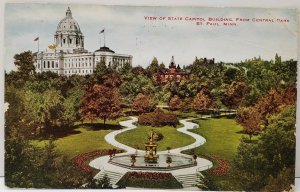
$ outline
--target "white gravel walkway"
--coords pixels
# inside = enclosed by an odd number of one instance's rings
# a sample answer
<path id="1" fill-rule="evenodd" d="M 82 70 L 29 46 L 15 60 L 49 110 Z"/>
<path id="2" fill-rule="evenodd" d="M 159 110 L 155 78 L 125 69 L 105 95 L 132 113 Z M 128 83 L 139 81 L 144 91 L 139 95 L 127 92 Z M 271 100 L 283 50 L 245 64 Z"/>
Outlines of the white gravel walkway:
<path id="1" fill-rule="evenodd" d="M 137 128 L 133 123 L 137 122 L 137 117 L 129 117 L 132 119 L 130 120 L 123 121 L 118 124 L 124 127 L 123 129 L 114 131 L 106 135 L 105 138 L 106 142 L 114 146 L 122 149 L 126 151 L 126 152 L 117 155 L 132 154 L 136 153 L 136 149 L 118 142 L 115 138 L 116 135 L 126 131 L 131 130 Z M 207 141 L 203 137 L 197 134 L 187 131 L 191 129 L 198 128 L 198 125 L 189 121 L 195 118 L 191 119 L 179 120 L 184 126 L 176 130 L 183 133 L 191 136 L 191 137 L 195 138 L 195 142 L 189 145 L 183 147 L 177 148 L 170 150 L 170 154 L 176 154 L 185 155 L 181 153 L 182 151 L 194 148 L 204 144 Z M 102 170 L 107 170 L 125 173 L 129 170 L 128 169 L 119 167 L 108 163 L 109 157 L 107 156 L 103 156 L 97 158 L 90 162 L 89 166 Z M 197 158 L 197 166 L 193 167 L 176 170 L 170 171 L 172 174 L 176 175 L 184 173 L 193 172 L 197 170 L 204 170 L 212 167 L 212 162 L 202 158 Z M 158 154 L 163 154 L 168 153 L 168 150 L 158 152 Z M 138 154 L 144 154 L 144 150 L 138 150 Z"/>

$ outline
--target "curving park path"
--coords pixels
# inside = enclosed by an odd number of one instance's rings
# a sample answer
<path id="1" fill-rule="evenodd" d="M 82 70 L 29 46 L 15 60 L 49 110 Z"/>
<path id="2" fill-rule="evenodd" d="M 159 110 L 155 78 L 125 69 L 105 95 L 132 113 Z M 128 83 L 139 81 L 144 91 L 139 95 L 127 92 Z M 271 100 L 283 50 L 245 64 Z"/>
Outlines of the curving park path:
<path id="1" fill-rule="evenodd" d="M 111 184 L 116 184 L 119 179 L 127 172 L 130 170 L 126 168 L 121 167 L 108 163 L 109 156 L 103 156 L 95 159 L 90 162 L 89 165 L 94 168 L 101 170 L 94 178 L 102 178 L 105 173 L 112 177 L 117 177 Z M 135 117 L 129 117 L 132 119 L 124 121 L 118 123 L 125 128 L 114 131 L 110 133 L 105 136 L 105 141 L 112 145 L 121 149 L 125 150 L 126 152 L 117 155 L 133 154 L 136 153 L 140 154 L 144 154 L 144 150 L 136 150 L 136 149 L 118 142 L 115 138 L 117 135 L 126 131 L 131 130 L 137 128 L 133 123 L 137 122 L 138 119 Z M 191 149 L 203 145 L 206 141 L 206 139 L 199 135 L 191 132 L 188 130 L 194 129 L 199 127 L 198 125 L 190 121 L 197 118 L 188 119 L 180 120 L 180 122 L 184 126 L 176 130 L 195 138 L 195 142 L 189 145 L 177 148 L 170 150 L 170 153 L 185 156 L 187 155 L 180 153 L 185 150 Z M 191 179 L 187 177 L 193 177 L 195 181 L 197 171 L 198 172 L 211 168 L 213 166 L 212 162 L 206 159 L 202 158 L 197 158 L 197 165 L 193 167 L 185 168 L 176 170 L 168 171 L 177 178 L 183 184 Z M 163 154 L 168 153 L 168 150 L 158 152 L 158 154 Z M 183 186 L 189 186 L 188 184 Z M 115 175 L 119 174 L 119 176 Z"/>
<path id="2" fill-rule="evenodd" d="M 197 128 L 200 126 L 199 125 L 189 121 L 196 119 L 197 118 L 190 118 L 192 119 L 188 119 L 180 120 L 180 123 L 184 125 L 184 126 L 176 130 L 180 132 L 188 135 L 192 137 L 196 140 L 195 142 L 189 145 L 183 147 L 177 148 L 170 150 L 170 153 L 174 153 L 178 154 L 182 152 L 183 151 L 190 149 L 195 148 L 202 145 L 206 142 L 206 139 L 199 135 L 188 131 L 188 130 Z M 132 119 L 124 121 L 118 123 L 124 127 L 123 129 L 114 131 L 110 133 L 105 136 L 105 141 L 112 145 L 122 149 L 126 151 L 126 152 L 121 154 L 130 153 L 135 153 L 136 149 L 126 145 L 119 142 L 115 139 L 117 135 L 126 131 L 131 130 L 137 128 L 133 123 L 137 122 L 138 119 L 135 117 L 129 117 Z M 164 151 L 157 152 L 161 154 L 169 152 L 166 150 Z M 138 153 L 142 153 L 145 151 L 141 150 L 138 150 Z"/>
<path id="3" fill-rule="evenodd" d="M 118 130 L 112 132 L 106 135 L 104 139 L 105 139 L 106 142 L 114 146 L 124 150 L 127 151 L 124 153 L 135 153 L 136 151 L 137 150 L 129 146 L 123 144 L 119 142 L 115 139 L 116 135 L 117 135 L 126 131 L 131 130 L 137 128 L 133 123 L 137 122 L 138 119 L 135 117 L 131 117 L 130 116 L 131 120 L 127 120 L 119 122 L 120 125 L 125 128 Z M 122 154 L 124 154 L 123 152 Z"/>

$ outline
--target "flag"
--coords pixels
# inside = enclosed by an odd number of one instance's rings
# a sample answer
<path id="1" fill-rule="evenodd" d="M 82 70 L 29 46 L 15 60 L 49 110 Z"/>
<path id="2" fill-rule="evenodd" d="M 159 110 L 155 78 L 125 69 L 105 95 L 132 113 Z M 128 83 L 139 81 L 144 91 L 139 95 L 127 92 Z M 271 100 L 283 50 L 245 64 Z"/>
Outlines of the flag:
<path id="1" fill-rule="evenodd" d="M 104 33 L 104 28 L 103 30 L 99 32 L 99 34 Z"/>
<path id="2" fill-rule="evenodd" d="M 34 39 L 34 41 L 38 41 L 39 39 L 39 37 L 38 37 Z"/>

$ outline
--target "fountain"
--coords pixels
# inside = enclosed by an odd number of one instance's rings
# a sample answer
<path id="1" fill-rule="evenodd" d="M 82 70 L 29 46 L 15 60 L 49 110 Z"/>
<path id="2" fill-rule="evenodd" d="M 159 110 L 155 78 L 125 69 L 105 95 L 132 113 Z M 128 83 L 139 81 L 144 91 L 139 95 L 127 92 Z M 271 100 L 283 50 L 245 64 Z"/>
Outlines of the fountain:
<path id="1" fill-rule="evenodd" d="M 149 141 L 150 142 L 145 143 L 145 150 L 144 161 L 148 163 L 157 163 L 158 155 L 156 154 L 157 152 L 157 145 L 154 141 L 154 133 L 152 129 L 151 131 Z"/>
<path id="2" fill-rule="evenodd" d="M 196 166 L 192 156 L 181 154 L 177 154 L 163 153 L 157 154 L 157 144 L 155 141 L 155 133 L 152 129 L 149 137 L 149 141 L 145 143 L 145 150 L 144 154 L 134 154 L 118 155 L 111 158 L 108 163 L 112 164 L 129 169 L 134 170 L 160 170 L 164 171 L 180 169 L 189 167 Z"/>

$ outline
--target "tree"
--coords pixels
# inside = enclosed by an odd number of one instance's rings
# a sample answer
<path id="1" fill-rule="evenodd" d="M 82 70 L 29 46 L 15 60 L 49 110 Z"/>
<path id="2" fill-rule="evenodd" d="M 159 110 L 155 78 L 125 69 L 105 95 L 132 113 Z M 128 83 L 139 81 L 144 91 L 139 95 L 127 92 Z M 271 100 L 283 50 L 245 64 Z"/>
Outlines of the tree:
<path id="1" fill-rule="evenodd" d="M 209 191 L 217 191 L 219 190 L 215 182 L 214 183 L 214 179 L 212 175 L 207 171 L 201 171 L 203 172 L 198 172 L 197 174 L 196 187 L 197 187 L 202 190 Z"/>
<path id="2" fill-rule="evenodd" d="M 113 119 L 117 118 L 120 114 L 121 110 L 120 103 L 120 97 L 118 92 L 117 89 L 113 89 L 105 86 L 103 85 L 95 84 L 95 85 L 88 87 L 84 95 L 81 110 L 81 114 L 83 119 L 90 120 L 94 120 L 98 118 L 103 119 L 105 124 L 106 120 L 109 119 Z"/>
<path id="3" fill-rule="evenodd" d="M 173 97 L 172 98 L 169 103 L 169 106 L 172 111 L 173 111 L 177 110 L 181 108 L 182 102 L 180 98 L 176 95 Z"/>
<path id="4" fill-rule="evenodd" d="M 5 102 L 6 102 L 10 105 L 5 113 L 5 134 L 8 134 L 10 130 L 10 128 L 16 125 L 22 120 L 24 113 L 24 105 L 22 95 L 23 95 L 22 91 L 19 90 L 12 86 L 6 84 L 5 89 Z"/>
<path id="5" fill-rule="evenodd" d="M 296 100 L 296 88 L 292 87 L 288 87 L 288 88 L 284 90 L 272 89 L 265 94 L 264 96 L 259 99 L 255 106 L 260 114 L 263 122 L 266 123 L 268 118 L 272 115 L 279 112 L 283 107 L 287 105 L 291 105 L 295 104 Z"/>
<path id="6" fill-rule="evenodd" d="M 223 82 L 226 84 L 230 84 L 235 81 L 239 79 L 238 78 L 240 72 L 238 68 L 230 67 L 229 67 L 224 71 Z"/>
<path id="7" fill-rule="evenodd" d="M 150 98 L 147 96 L 140 93 L 140 94 L 137 95 L 134 100 L 132 104 L 134 110 L 140 113 L 150 112 L 151 108 L 152 110 L 153 104 Z"/>
<path id="8" fill-rule="evenodd" d="M 247 108 L 243 108 L 239 111 L 237 116 L 236 119 L 237 123 L 243 126 L 244 132 L 245 133 L 249 135 L 250 142 L 253 135 L 256 135 L 261 132 L 261 130 L 260 123 L 261 125 L 260 115 L 254 107 L 249 107 Z"/>
<path id="9" fill-rule="evenodd" d="M 94 71 L 92 76 L 95 82 L 100 83 L 102 82 L 102 77 L 106 74 L 108 73 L 109 69 L 109 67 L 108 69 L 104 60 L 101 60 L 101 61 L 97 63 L 95 70 L 96 71 Z"/>
<path id="10" fill-rule="evenodd" d="M 10 84 L 18 88 L 22 88 L 27 81 L 32 79 L 35 73 L 34 61 L 34 57 L 31 51 L 26 51 L 19 54 L 16 54 L 14 57 L 14 63 L 17 68 L 17 71 L 11 71 L 8 75 L 5 71 L 5 82 L 7 85 L 11 85 Z"/>
<path id="11" fill-rule="evenodd" d="M 126 62 L 123 66 L 121 70 L 121 73 L 124 74 L 129 73 L 131 71 L 132 67 L 130 63 L 128 62 Z"/>
<path id="12" fill-rule="evenodd" d="M 16 54 L 14 57 L 15 60 L 14 63 L 16 66 L 19 73 L 24 80 L 28 78 L 31 74 L 35 73 L 35 68 L 33 64 L 34 64 L 34 57 L 31 51 L 26 51 L 19 54 Z"/>
<path id="13" fill-rule="evenodd" d="M 287 168 L 289 169 L 284 168 L 278 175 L 277 177 L 272 177 L 271 175 L 267 185 L 263 188 L 263 191 L 273 192 L 282 191 L 290 191 L 291 189 L 291 185 L 293 184 L 292 180 L 293 181 L 295 177 L 295 169 L 294 167 L 292 168 Z"/>
<path id="14" fill-rule="evenodd" d="M 63 104 L 64 106 L 64 110 L 63 115 L 64 125 L 71 125 L 74 121 L 79 120 L 80 120 L 80 104 L 81 104 L 84 93 L 84 91 L 79 87 L 74 87 L 74 88 L 69 90 L 67 94 L 68 94 L 67 99 L 66 97 Z"/>
<path id="15" fill-rule="evenodd" d="M 107 74 L 106 73 L 103 77 L 103 85 L 107 86 L 105 87 L 115 88 L 120 86 L 122 82 L 120 74 L 117 74 L 119 73 L 112 71 L 114 72 L 111 72 Z"/>
<path id="16" fill-rule="evenodd" d="M 241 103 L 246 93 L 247 89 L 245 83 L 241 82 L 239 82 L 233 81 L 228 88 L 223 96 L 222 100 L 221 100 L 224 105 L 226 106 L 230 109 L 237 108 Z"/>
<path id="17" fill-rule="evenodd" d="M 194 97 L 193 103 L 194 105 L 194 109 L 200 111 L 205 111 L 209 110 L 213 103 L 213 100 L 210 95 L 208 91 L 209 90 L 203 89 Z"/>
<path id="18" fill-rule="evenodd" d="M 140 93 L 142 93 L 146 95 L 153 94 L 155 93 L 155 88 L 151 80 L 147 76 L 141 75 L 136 75 L 132 73 L 130 73 L 124 77 L 123 76 L 124 80 L 120 87 L 120 91 L 122 95 L 122 96 L 126 97 L 130 96 L 131 97 L 135 97 Z"/>
<path id="19" fill-rule="evenodd" d="M 72 162 L 65 157 L 61 155 L 55 150 L 55 146 L 52 140 L 43 148 L 33 146 L 22 136 L 18 130 L 19 128 L 14 127 L 9 134 L 6 135 L 5 148 L 5 182 L 7 186 L 14 188 L 77 188 L 86 182 L 85 174 L 73 166 Z"/>
<path id="20" fill-rule="evenodd" d="M 154 57 L 151 63 L 147 68 L 147 71 L 150 76 L 151 77 L 157 73 L 159 69 L 159 65 L 158 61 L 156 57 Z"/>
<path id="21" fill-rule="evenodd" d="M 110 185 L 110 180 L 106 174 L 105 174 L 103 178 L 101 179 L 94 179 L 92 176 L 91 178 L 87 184 L 87 185 L 84 186 L 84 188 L 89 189 L 111 189 L 113 188 L 111 184 Z"/>
<path id="22" fill-rule="evenodd" d="M 295 106 L 287 106 L 279 113 L 273 116 L 268 119 L 268 124 L 263 132 L 256 142 L 249 142 L 246 138 L 242 139 L 233 162 L 235 173 L 233 174 L 243 190 L 259 191 L 270 182 L 274 185 L 277 183 L 271 181 L 269 176 L 276 178 L 285 169 L 294 169 L 296 148 L 295 134 L 296 110 Z M 284 181 L 286 187 L 287 183 L 294 184 L 294 177 L 292 179 L 288 181 Z M 282 186 L 281 182 L 278 183 L 278 189 Z M 272 188 L 277 188 L 273 186 Z"/>
<path id="23" fill-rule="evenodd" d="M 24 105 L 25 113 L 24 118 L 27 125 L 32 125 L 32 127 L 35 127 L 36 131 L 39 130 L 41 131 L 44 130 L 48 133 L 52 131 L 54 127 L 59 125 L 63 120 L 64 107 L 63 102 L 64 104 L 64 99 L 60 93 L 61 92 L 51 89 L 50 89 L 41 93 L 37 92 L 34 92 L 30 90 L 25 91 L 24 98 Z"/>

